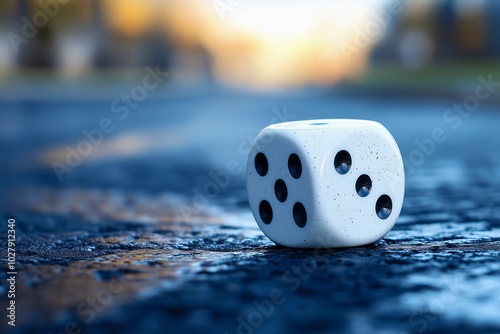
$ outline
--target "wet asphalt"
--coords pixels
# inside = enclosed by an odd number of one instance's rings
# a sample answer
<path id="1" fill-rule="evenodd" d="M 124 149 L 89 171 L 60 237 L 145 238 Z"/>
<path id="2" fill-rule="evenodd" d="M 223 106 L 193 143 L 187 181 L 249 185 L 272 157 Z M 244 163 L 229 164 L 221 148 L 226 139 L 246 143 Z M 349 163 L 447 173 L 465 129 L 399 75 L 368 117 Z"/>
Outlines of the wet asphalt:
<path id="1" fill-rule="evenodd" d="M 467 119 L 447 121 L 443 116 L 454 102 L 446 99 L 368 98 L 332 92 L 291 94 L 258 97 L 241 94 L 178 96 L 142 103 L 125 121 L 115 117 L 106 101 L 58 102 L 2 102 L 1 116 L 12 131 L 3 131 L 2 148 L 5 163 L 0 167 L 2 188 L 0 216 L 5 223 L 10 217 L 16 219 L 17 298 L 17 327 L 7 326 L 4 315 L 0 325 L 2 332 L 25 333 L 373 333 L 500 333 L 500 135 L 500 116 L 494 106 L 484 104 Z M 376 244 L 344 249 L 297 250 L 276 246 L 260 232 L 248 208 L 244 179 L 246 148 L 264 126 L 277 121 L 319 118 L 356 118 L 378 120 L 390 130 L 399 145 L 407 166 L 405 203 L 400 218 L 392 231 Z M 117 128 L 60 183 L 49 162 L 64 158 L 66 144 L 75 147 L 82 138 L 82 130 L 94 128 L 104 117 L 112 119 Z M 212 199 L 196 197 L 211 179 L 211 172 L 223 171 L 230 161 L 242 168 Z M 415 154 L 436 128 L 443 129 L 447 139 L 418 161 Z M 0 273 L 0 303 L 3 311 L 7 304 L 7 274 Z M 5 269 L 6 249 L 2 241 L 0 252 Z"/>

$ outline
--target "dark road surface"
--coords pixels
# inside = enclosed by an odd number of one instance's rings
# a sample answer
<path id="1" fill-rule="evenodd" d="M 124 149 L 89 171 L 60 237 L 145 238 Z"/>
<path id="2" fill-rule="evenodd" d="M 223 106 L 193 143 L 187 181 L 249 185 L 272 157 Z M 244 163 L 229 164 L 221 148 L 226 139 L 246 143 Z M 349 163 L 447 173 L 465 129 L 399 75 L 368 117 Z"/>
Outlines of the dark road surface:
<path id="1" fill-rule="evenodd" d="M 329 92 L 304 93 L 258 97 L 241 94 L 187 97 L 178 95 L 142 103 L 123 120 L 110 110 L 109 101 L 0 103 L 3 161 L 0 179 L 2 190 L 0 206 L 2 264 L 5 270 L 7 218 L 16 218 L 17 282 L 17 325 L 14 329 L 6 324 L 7 274 L 0 273 L 1 333 L 395 333 L 500 333 L 500 114 L 495 106 L 484 104 L 467 118 L 446 121 L 443 116 L 456 101 L 366 98 Z M 363 247 L 332 250 L 295 250 L 276 246 L 260 232 L 247 206 L 243 170 L 249 145 L 261 129 L 274 122 L 319 118 L 359 118 L 379 121 L 393 133 L 407 165 L 407 189 L 402 213 L 394 229 L 376 244 Z M 66 144 L 75 147 L 83 139 L 82 130 L 95 128 L 103 118 L 110 118 L 117 129 L 105 135 L 101 144 L 59 183 L 49 163 L 64 160 Z M 212 198 L 203 195 L 205 185 L 211 181 L 211 175 L 225 170 L 230 160 L 242 170 Z M 447 139 L 442 143 L 428 144 L 436 127 L 442 129 Z M 427 152 L 422 153 L 421 143 L 428 143 Z"/>

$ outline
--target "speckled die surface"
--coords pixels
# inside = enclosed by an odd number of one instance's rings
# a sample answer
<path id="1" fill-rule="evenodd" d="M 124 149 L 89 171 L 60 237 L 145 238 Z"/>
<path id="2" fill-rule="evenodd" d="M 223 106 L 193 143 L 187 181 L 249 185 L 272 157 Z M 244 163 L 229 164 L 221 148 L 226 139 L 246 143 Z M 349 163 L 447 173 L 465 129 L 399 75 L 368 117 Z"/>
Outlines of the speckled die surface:
<path id="1" fill-rule="evenodd" d="M 405 185 L 403 161 L 397 144 L 387 129 L 377 122 L 361 120 L 325 119 L 282 123 L 269 126 L 259 134 L 250 153 L 247 166 L 247 188 L 250 207 L 257 223 L 266 236 L 279 245 L 300 248 L 331 247 L 351 247 L 374 243 L 390 231 L 400 214 L 403 202 Z"/>

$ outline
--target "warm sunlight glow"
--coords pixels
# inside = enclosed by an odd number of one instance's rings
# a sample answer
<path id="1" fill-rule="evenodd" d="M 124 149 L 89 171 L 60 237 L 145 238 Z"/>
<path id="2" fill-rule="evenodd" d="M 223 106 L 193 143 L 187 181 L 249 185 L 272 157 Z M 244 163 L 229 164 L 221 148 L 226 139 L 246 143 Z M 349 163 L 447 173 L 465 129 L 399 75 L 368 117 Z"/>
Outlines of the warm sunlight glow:
<path id="1" fill-rule="evenodd" d="M 137 37 L 143 34 L 148 30 L 151 29 L 154 23 L 155 15 L 157 8 L 158 2 L 154 0 L 143 0 L 139 1 L 135 0 L 104 0 L 102 6 L 110 24 L 111 28 L 126 37 Z"/>
<path id="2" fill-rule="evenodd" d="M 228 84 L 263 87 L 280 87 L 307 84 L 330 84 L 344 78 L 354 76 L 363 70 L 373 43 L 360 47 L 347 57 L 341 46 L 347 43 L 352 44 L 359 30 L 364 28 L 364 24 L 371 19 L 369 9 L 380 9 L 380 0 L 375 7 L 368 6 L 363 2 L 335 1 L 290 2 L 276 1 L 272 3 L 260 1 L 242 1 L 239 6 L 227 13 L 223 20 L 212 7 L 205 4 L 206 20 L 198 23 L 201 42 L 210 52 L 213 58 L 213 74 L 220 80 Z"/>
<path id="3" fill-rule="evenodd" d="M 166 35 L 178 53 L 177 59 L 189 59 L 190 55 L 207 50 L 212 72 L 216 79 L 226 84 L 267 88 L 311 84 L 328 85 L 344 78 L 355 76 L 363 70 L 373 45 L 379 36 L 363 37 L 366 43 L 357 46 L 360 33 L 376 20 L 372 15 L 384 5 L 385 0 L 335 1 L 291 1 L 277 0 L 272 2 L 260 0 L 213 1 L 190 0 L 157 2 L 153 0 L 105 0 L 114 29 L 128 36 L 136 36 L 150 27 L 154 14 L 158 12 L 158 26 L 165 28 Z M 384 27 L 379 27 L 382 35 Z"/>

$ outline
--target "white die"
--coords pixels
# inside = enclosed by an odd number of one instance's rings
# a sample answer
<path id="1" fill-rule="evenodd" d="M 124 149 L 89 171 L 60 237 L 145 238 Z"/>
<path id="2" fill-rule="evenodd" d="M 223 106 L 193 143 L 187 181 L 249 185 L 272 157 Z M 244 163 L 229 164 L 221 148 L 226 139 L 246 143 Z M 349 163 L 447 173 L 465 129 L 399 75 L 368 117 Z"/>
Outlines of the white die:
<path id="1" fill-rule="evenodd" d="M 390 231 L 399 216 L 402 207 L 404 194 L 404 166 L 398 146 L 389 131 L 378 122 L 359 120 L 342 120 L 338 119 L 289 122 L 272 125 L 264 129 L 257 138 L 250 153 L 247 168 L 247 188 L 250 207 L 259 226 L 266 236 L 279 245 L 302 248 L 329 247 L 351 247 L 374 243 Z"/>

